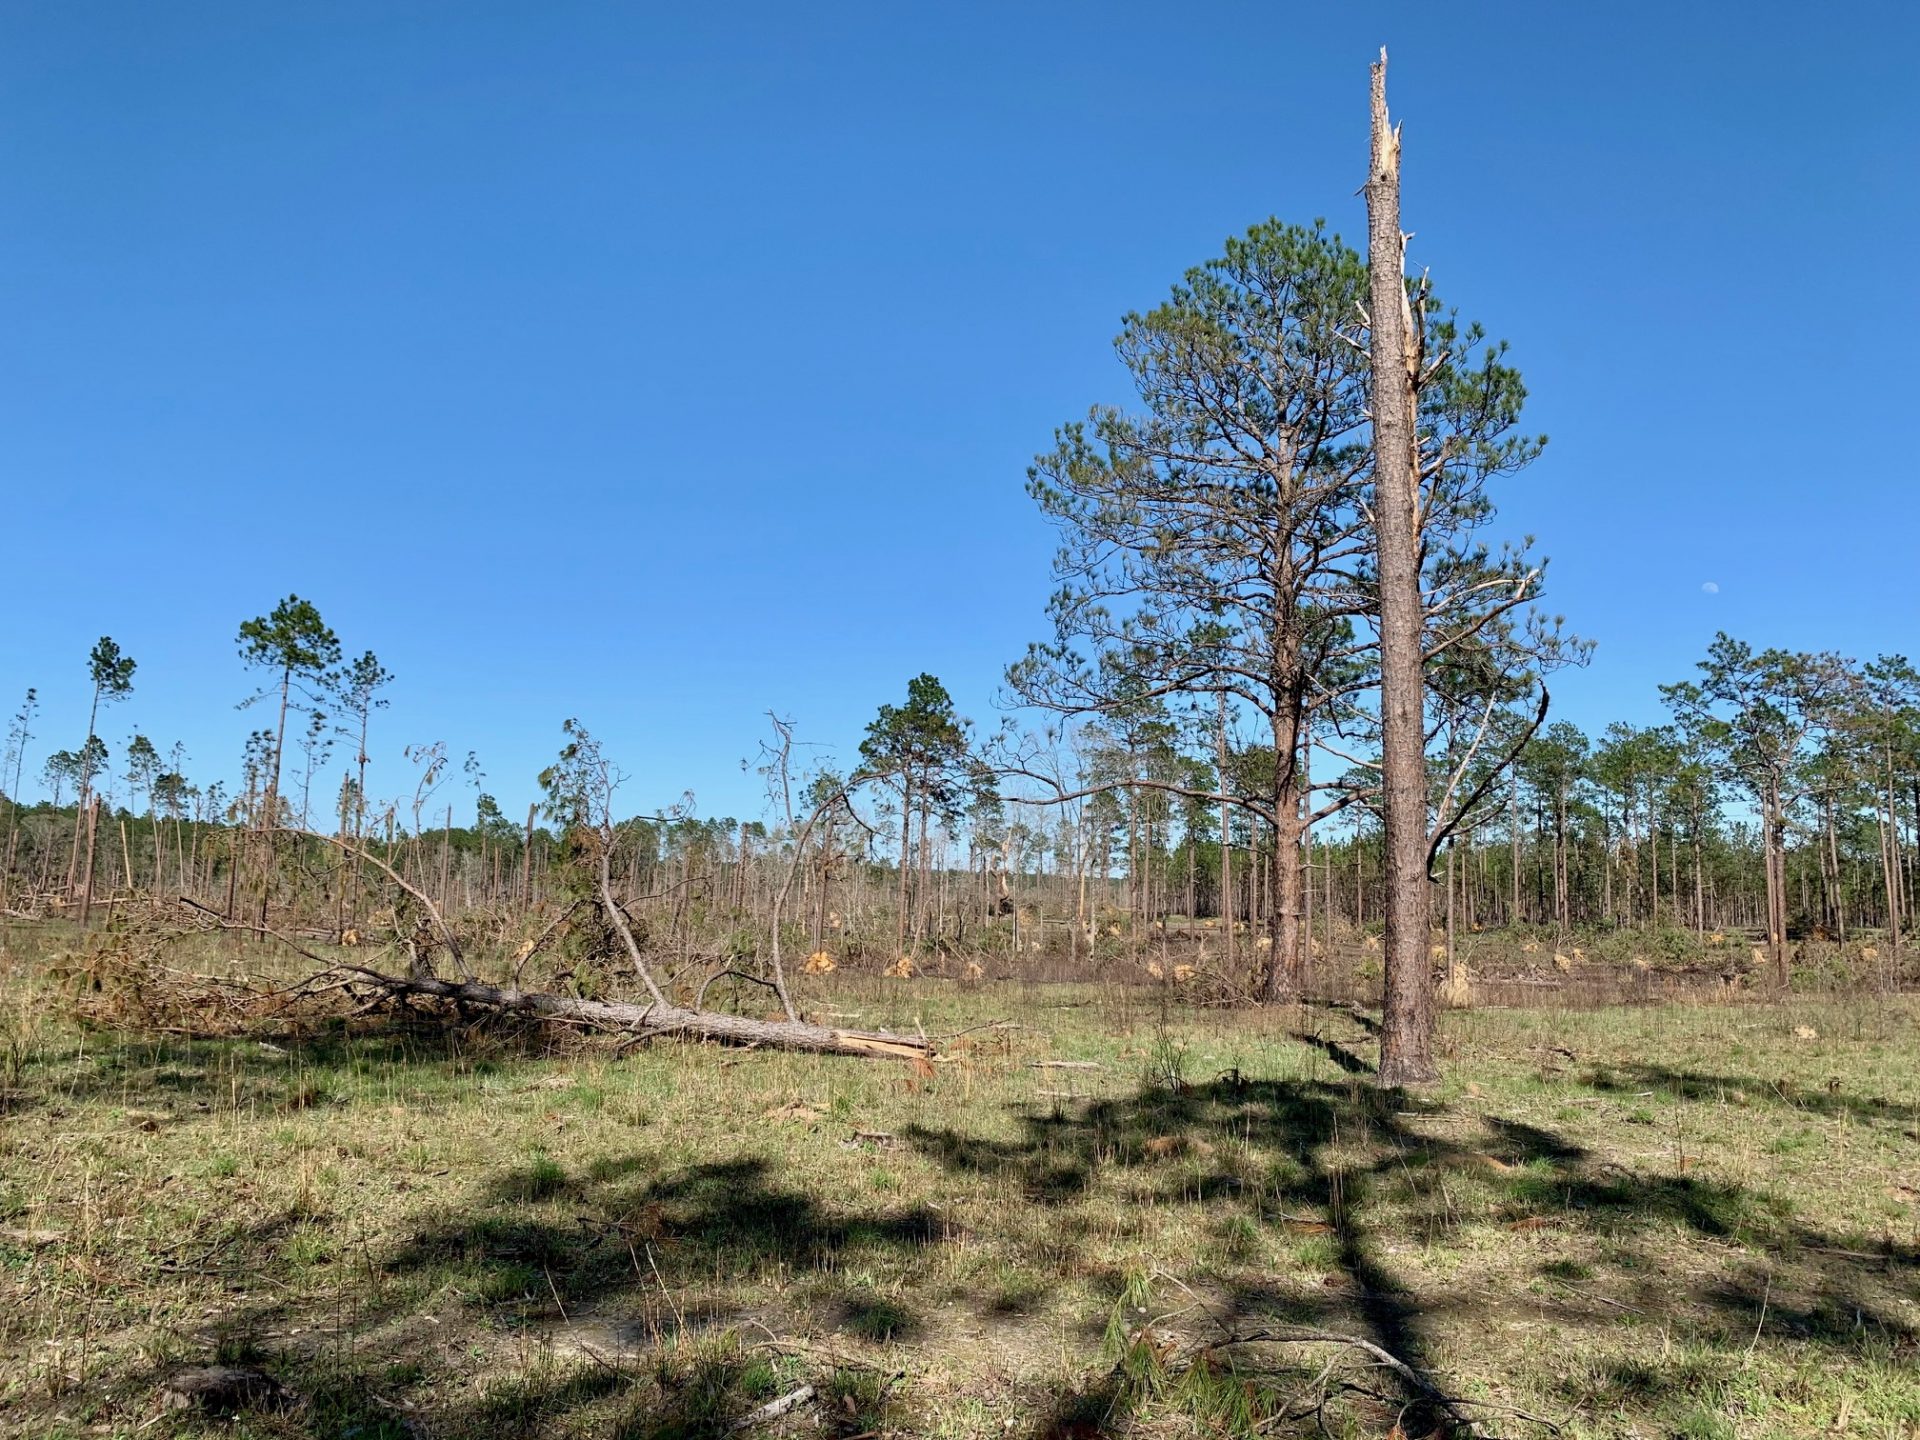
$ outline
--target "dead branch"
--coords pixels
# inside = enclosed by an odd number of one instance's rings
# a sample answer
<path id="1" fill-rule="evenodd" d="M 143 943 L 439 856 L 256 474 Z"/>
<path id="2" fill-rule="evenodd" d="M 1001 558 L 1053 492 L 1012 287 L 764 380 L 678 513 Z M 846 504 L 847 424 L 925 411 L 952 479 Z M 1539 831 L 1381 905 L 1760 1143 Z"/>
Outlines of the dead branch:
<path id="1" fill-rule="evenodd" d="M 576 900 L 560 912 L 524 950 L 516 955 L 513 982 L 517 988 L 527 964 L 559 929 L 577 910 L 584 900 Z"/>
<path id="2" fill-rule="evenodd" d="M 598 879 L 600 897 L 609 920 L 619 934 L 634 969 L 657 1005 L 666 1006 L 666 999 L 647 965 L 625 915 L 612 895 L 609 854 L 611 849 L 611 836 L 605 838 L 599 848 Z"/>
<path id="3" fill-rule="evenodd" d="M 256 934 L 277 940 L 304 958 L 331 971 L 332 963 L 310 950 L 285 933 L 265 925 L 229 920 L 219 912 L 185 895 L 178 896 L 180 903 L 209 918 L 221 928 Z M 213 983 L 226 983 L 218 977 L 195 976 Z"/>
<path id="4" fill-rule="evenodd" d="M 728 1428 L 728 1433 L 736 1433 L 779 1418 L 814 1398 L 815 1388 L 810 1384 L 805 1384 L 786 1394 L 755 1409 L 734 1422 Z"/>
<path id="5" fill-rule="evenodd" d="M 1290 1327 L 1283 1329 L 1254 1331 L 1243 1333 L 1229 1332 L 1226 1338 L 1204 1348 L 1217 1349 L 1260 1343 L 1281 1344 L 1333 1344 L 1360 1351 L 1397 1375 L 1416 1393 L 1442 1410 L 1458 1433 L 1470 1437 L 1478 1434 L 1473 1420 L 1462 1410 L 1482 1403 L 1457 1398 L 1440 1389 L 1430 1378 L 1383 1347 L 1361 1336 L 1315 1329 Z M 1553 1422 L 1515 1410 L 1507 1411 L 1557 1433 L 1560 1427 Z M 1490 1406 L 1485 1408 L 1503 1409 L 1507 1407 Z"/>
<path id="6" fill-rule="evenodd" d="M 720 979 L 731 977 L 768 989 L 784 1001 L 779 988 L 775 982 L 729 967 L 709 974 L 701 983 L 694 1002 L 694 1009 L 704 1009 L 706 993 L 711 985 Z M 789 1013 L 789 1019 L 797 1019 L 796 1015 Z"/>
<path id="7" fill-rule="evenodd" d="M 1441 847 L 1472 809 L 1485 795 L 1498 777 L 1512 765 L 1521 751 L 1545 722 L 1550 707 L 1550 694 L 1543 683 L 1539 706 L 1531 722 L 1508 748 L 1498 765 L 1490 768 L 1459 808 L 1430 834 L 1426 861 L 1429 882 L 1437 882 L 1438 876 L 1433 873 L 1433 863 Z"/>
<path id="8" fill-rule="evenodd" d="M 459 941 L 432 900 L 421 890 L 404 879 L 388 864 L 363 846 L 320 832 L 293 827 L 277 827 L 284 832 L 319 840 L 340 849 L 344 854 L 362 859 L 372 864 L 423 907 L 463 979 L 472 980 L 473 973 L 466 961 Z"/>

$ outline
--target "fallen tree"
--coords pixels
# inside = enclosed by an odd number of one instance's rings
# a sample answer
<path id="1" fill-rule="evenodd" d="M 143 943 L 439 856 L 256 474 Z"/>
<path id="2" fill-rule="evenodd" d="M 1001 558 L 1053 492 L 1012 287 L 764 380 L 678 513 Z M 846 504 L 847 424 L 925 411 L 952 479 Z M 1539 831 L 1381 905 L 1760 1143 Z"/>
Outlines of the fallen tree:
<path id="1" fill-rule="evenodd" d="M 435 978 L 393 976 L 359 966 L 338 966 L 342 975 L 397 997 L 411 995 L 438 998 L 459 1004 L 590 1024 L 626 1031 L 637 1038 L 683 1035 L 748 1046 L 878 1058 L 928 1059 L 935 1050 L 930 1040 L 878 1032 L 843 1030 L 796 1020 L 761 1020 L 724 1012 L 685 1008 L 662 1002 L 641 1003 L 588 1000 L 554 994 L 507 989 L 475 981 L 446 981 Z"/>
<path id="2" fill-rule="evenodd" d="M 261 992 L 257 999 L 279 1003 L 340 991 L 358 997 L 362 1012 L 370 1001 L 416 997 L 447 1001 L 457 1006 L 586 1025 L 643 1040 L 677 1035 L 743 1046 L 864 1057 L 928 1061 L 936 1051 L 932 1041 L 924 1037 L 826 1027 L 798 1019 L 769 1020 L 673 1004 L 653 981 L 647 966 L 636 956 L 636 966 L 655 998 L 647 1002 L 603 1001 L 491 984 L 475 979 L 442 980 L 425 967 L 401 976 L 360 964 L 328 960 L 285 932 L 270 926 L 231 920 L 184 895 L 179 902 L 220 929 L 237 930 L 271 939 L 321 968 L 295 985 Z M 232 983 L 222 980 L 223 993 L 230 1006 L 236 1003 Z"/>
<path id="3" fill-rule="evenodd" d="M 177 899 L 192 920 L 165 906 L 152 906 L 137 925 L 84 957 L 73 972 L 87 992 L 109 998 L 96 1018 L 194 1034 L 212 1025 L 234 1034 L 265 1021 L 301 1025 L 317 1017 L 363 1017 L 386 1008 L 418 1010 L 415 1001 L 441 1002 L 453 1017 L 484 1011 L 618 1034 L 630 1041 L 680 1035 L 746 1047 L 926 1062 L 936 1053 L 930 1038 L 818 1025 L 802 1018 L 787 986 L 780 946 L 781 913 L 815 826 L 830 809 L 849 807 L 847 785 L 835 785 L 800 829 L 783 884 L 774 902 L 770 956 L 746 970 L 729 954 L 693 988 L 655 968 L 664 959 L 645 945 L 614 886 L 611 859 L 617 836 L 609 802 L 619 777 L 585 729 L 569 721 L 560 764 L 542 775 L 552 812 L 567 822 L 574 873 L 582 893 L 514 954 L 506 984 L 491 983 L 476 974 L 461 938 L 431 896 L 358 838 L 284 825 L 276 830 L 331 848 L 384 876 L 397 893 L 392 944 L 408 957 L 404 975 L 363 961 L 319 954 L 295 934 L 259 919 L 241 920 L 183 894 Z M 602 956 L 618 956 L 643 993 L 633 999 L 598 999 L 521 987 L 528 960 L 582 912 L 598 914 L 606 929 Z M 185 972 L 161 958 L 169 943 L 210 926 L 269 939 L 311 964 L 312 972 L 289 983 Z M 779 1002 L 780 1018 L 766 1019 L 705 1007 L 708 990 L 725 977 L 764 987 Z M 443 949 L 456 974 L 442 979 L 433 961 Z M 417 918 L 402 924 L 404 903 L 417 907 Z"/>

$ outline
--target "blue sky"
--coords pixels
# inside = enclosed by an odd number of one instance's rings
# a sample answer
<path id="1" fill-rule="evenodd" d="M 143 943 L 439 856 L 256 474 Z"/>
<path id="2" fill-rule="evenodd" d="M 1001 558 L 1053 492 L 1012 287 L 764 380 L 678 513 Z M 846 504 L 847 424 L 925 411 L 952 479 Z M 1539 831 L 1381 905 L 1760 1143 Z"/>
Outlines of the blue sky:
<path id="1" fill-rule="evenodd" d="M 46 703 L 29 766 L 85 736 L 85 651 L 104 632 L 139 660 L 136 695 L 102 726 L 117 754 L 130 728 L 187 745 L 195 779 L 232 774 L 249 726 L 234 630 L 291 590 L 315 600 L 351 651 L 372 647 L 401 678 L 376 732 L 375 793 L 405 790 L 403 743 L 474 749 L 510 811 L 579 715 L 624 763 L 636 809 L 694 790 L 702 813 L 759 813 L 758 782 L 740 770 L 773 707 L 843 754 L 912 674 L 931 669 L 986 724 L 1002 667 L 1042 633 L 1052 536 L 1022 491 L 1025 466 L 1058 424 L 1127 395 L 1108 345 L 1120 319 L 1268 214 L 1363 232 L 1367 61 L 1386 42 L 1406 141 L 1405 219 L 1440 294 L 1512 341 L 1548 455 L 1501 493 L 1503 523 L 1553 556 L 1549 605 L 1600 645 L 1590 670 L 1561 678 L 1557 714 L 1588 726 L 1660 718 L 1655 684 L 1684 676 L 1720 627 L 1762 645 L 1920 651 L 1912 630 L 1916 298 L 1906 259 L 1920 225 L 1910 63 L 1920 25 L 1911 5 L 1156 5 L 54 4 L 0 11 L 0 533 L 5 533 L 0 701 L 34 684 Z"/>

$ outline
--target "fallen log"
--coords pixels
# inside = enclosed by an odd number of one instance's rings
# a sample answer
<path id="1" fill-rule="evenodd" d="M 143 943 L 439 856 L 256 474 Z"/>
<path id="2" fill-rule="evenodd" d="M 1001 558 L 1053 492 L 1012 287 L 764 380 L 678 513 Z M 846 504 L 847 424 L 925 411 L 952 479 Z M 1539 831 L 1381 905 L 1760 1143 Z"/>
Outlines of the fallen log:
<path id="1" fill-rule="evenodd" d="M 391 995 L 420 995 L 504 1011 L 578 1022 L 627 1031 L 635 1040 L 670 1034 L 688 1034 L 736 1045 L 875 1058 L 897 1058 L 925 1062 L 935 1056 L 935 1045 L 925 1038 L 827 1027 L 796 1020 L 765 1021 L 719 1012 L 675 1006 L 662 1000 L 645 1003 L 595 1001 L 491 985 L 472 979 L 445 981 L 423 971 L 403 977 L 352 964 L 331 964 L 284 932 L 270 927 L 229 920 L 184 895 L 181 901 L 222 928 L 242 930 L 272 938 L 324 969 L 291 990 L 308 991 L 325 980 L 329 989 L 345 984 L 371 986 Z M 652 994 L 662 994 L 642 965 L 641 972 Z"/>
<path id="2" fill-rule="evenodd" d="M 447 981 L 429 977 L 395 976 L 357 966 L 341 966 L 340 970 L 394 995 L 420 995 L 499 1010 L 591 1023 L 629 1031 L 638 1037 L 673 1034 L 691 1035 L 739 1045 L 842 1055 L 926 1060 L 934 1052 L 931 1042 L 915 1037 L 832 1028 L 799 1021 L 767 1021 L 718 1012 L 682 1008 L 668 1004 L 594 1001 L 546 993 L 507 989 L 471 980 Z"/>

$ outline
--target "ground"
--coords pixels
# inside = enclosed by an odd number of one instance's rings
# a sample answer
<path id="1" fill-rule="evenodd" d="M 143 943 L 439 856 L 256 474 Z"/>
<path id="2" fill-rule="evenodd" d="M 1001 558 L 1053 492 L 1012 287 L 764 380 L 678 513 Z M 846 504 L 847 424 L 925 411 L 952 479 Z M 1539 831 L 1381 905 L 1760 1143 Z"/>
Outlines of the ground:
<path id="1" fill-rule="evenodd" d="M 767 1401 L 812 1384 L 816 1396 L 755 1433 L 1025 1437 L 1430 1433 L 1448 1417 L 1361 1349 L 1291 1338 L 1303 1329 L 1363 1338 L 1407 1363 L 1488 1435 L 1920 1435 L 1920 1005 L 1893 998 L 1465 1012 L 1443 1019 L 1444 1084 L 1426 1095 L 1383 1095 L 1373 1087 L 1364 1011 L 1190 1009 L 1169 989 L 823 977 L 803 997 L 816 1016 L 955 1037 L 935 1067 L 662 1044 L 624 1050 L 484 1027 L 213 1040 L 109 1032 L 75 1023 L 30 936 L 6 949 L 0 1061 L 0 1431 L 31 1436 L 622 1437 L 718 1435 Z M 265 1371 L 283 1388 L 233 1414 L 164 1406 L 160 1392 L 181 1368 L 218 1361 Z"/>

